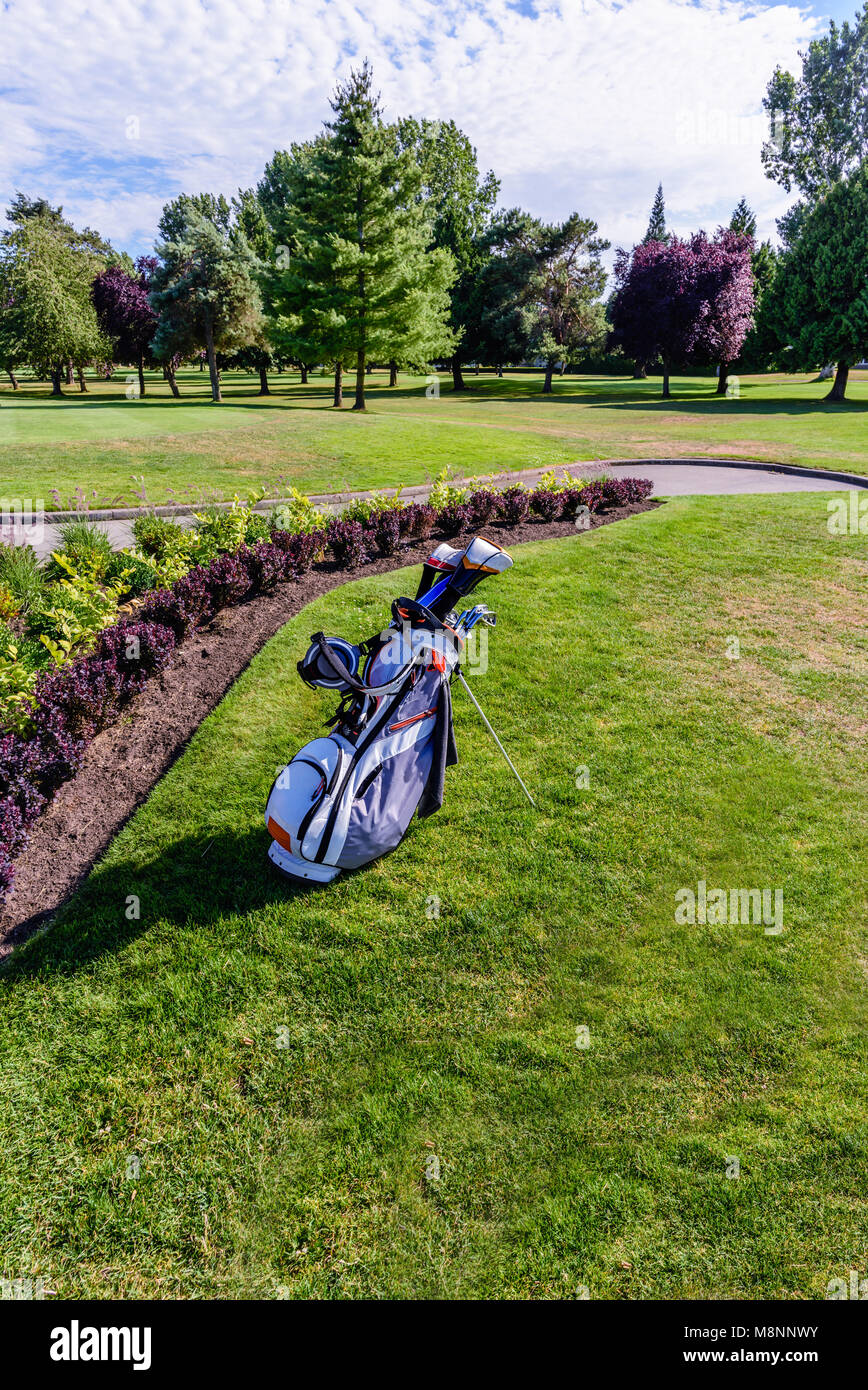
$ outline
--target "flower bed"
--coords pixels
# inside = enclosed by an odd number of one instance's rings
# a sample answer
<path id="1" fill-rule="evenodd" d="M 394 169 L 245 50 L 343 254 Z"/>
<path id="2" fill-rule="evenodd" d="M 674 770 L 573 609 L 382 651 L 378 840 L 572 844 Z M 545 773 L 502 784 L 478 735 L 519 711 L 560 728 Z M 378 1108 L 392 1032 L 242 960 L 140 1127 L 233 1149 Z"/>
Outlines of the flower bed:
<path id="1" fill-rule="evenodd" d="M 88 743 L 150 679 L 168 665 L 177 646 L 222 609 L 273 589 L 279 583 L 299 578 L 330 549 L 338 563 L 354 569 L 376 555 L 395 556 L 403 542 L 417 544 L 438 529 L 445 535 L 492 521 L 507 530 L 530 514 L 544 520 L 573 517 L 581 506 L 591 512 L 642 501 L 651 493 L 652 483 L 637 478 L 580 484 L 549 479 L 535 491 L 512 487 L 499 494 L 486 488 L 448 489 L 449 495 L 411 506 L 378 498 L 327 524 L 325 517 L 307 515 L 308 529 L 287 530 L 278 523 L 299 518 L 273 517 L 264 539 L 260 517 L 238 529 L 239 516 L 217 540 L 218 553 L 206 563 L 195 564 L 171 583 L 145 592 L 119 620 L 95 633 L 91 649 L 37 674 L 33 692 L 15 705 L 17 727 L 0 728 L 0 904 L 12 885 L 15 860 L 25 846 L 30 831 L 58 787 L 76 774 Z M 177 542 L 160 527 L 151 527 L 155 565 Z M 201 536 L 185 543 L 193 557 Z M 234 542 L 235 549 L 220 551 L 220 545 Z M 456 530 L 456 510 L 463 521 Z"/>

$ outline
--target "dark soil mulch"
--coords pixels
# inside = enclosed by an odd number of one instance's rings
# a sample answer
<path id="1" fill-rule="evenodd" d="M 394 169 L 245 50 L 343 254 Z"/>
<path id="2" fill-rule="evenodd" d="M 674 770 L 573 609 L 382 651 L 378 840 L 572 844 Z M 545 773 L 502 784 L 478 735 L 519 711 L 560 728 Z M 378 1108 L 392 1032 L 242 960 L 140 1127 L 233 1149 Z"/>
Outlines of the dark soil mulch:
<path id="1" fill-rule="evenodd" d="M 398 554 L 349 571 L 327 560 L 299 579 L 224 611 L 179 648 L 170 667 L 146 686 L 115 723 L 98 734 L 87 749 L 77 776 L 59 789 L 17 861 L 13 892 L 0 919 L 0 960 L 41 926 L 70 896 L 168 768 L 182 752 L 193 733 L 268 639 L 312 600 L 352 579 L 422 563 L 437 542 L 437 538 L 403 547 Z M 572 521 L 528 521 L 512 528 L 495 524 L 480 528 L 507 546 L 575 534 Z M 607 511 L 590 519 L 594 528 L 661 505 L 649 501 Z M 473 532 L 448 540 L 453 545 L 466 544 Z"/>

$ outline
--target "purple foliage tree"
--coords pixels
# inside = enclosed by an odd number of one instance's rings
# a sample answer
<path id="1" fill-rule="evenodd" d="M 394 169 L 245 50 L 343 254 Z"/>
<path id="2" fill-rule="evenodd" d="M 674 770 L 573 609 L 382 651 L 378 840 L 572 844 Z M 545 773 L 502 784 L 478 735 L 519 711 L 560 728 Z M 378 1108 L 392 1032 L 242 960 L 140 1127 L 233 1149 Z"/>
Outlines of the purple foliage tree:
<path id="1" fill-rule="evenodd" d="M 685 241 L 674 237 L 667 242 L 652 240 L 635 247 L 632 252 L 618 251 L 615 262 L 616 292 L 611 311 L 613 345 L 620 345 L 628 356 L 643 362 L 663 361 L 663 399 L 670 396 L 670 376 L 673 366 L 694 363 L 729 363 L 737 358 L 752 321 L 754 298 L 750 237 L 722 229 L 712 239 L 700 231 Z"/>
<path id="2" fill-rule="evenodd" d="M 148 281 L 155 262 L 152 258 L 142 257 L 136 263 L 136 275 L 132 276 L 119 264 L 113 264 L 95 278 L 92 288 L 92 297 L 101 328 L 114 341 L 116 354 L 121 360 L 135 363 L 138 369 L 140 396 L 145 394 L 144 366 L 157 323 L 157 317 L 150 304 L 148 293 Z"/>

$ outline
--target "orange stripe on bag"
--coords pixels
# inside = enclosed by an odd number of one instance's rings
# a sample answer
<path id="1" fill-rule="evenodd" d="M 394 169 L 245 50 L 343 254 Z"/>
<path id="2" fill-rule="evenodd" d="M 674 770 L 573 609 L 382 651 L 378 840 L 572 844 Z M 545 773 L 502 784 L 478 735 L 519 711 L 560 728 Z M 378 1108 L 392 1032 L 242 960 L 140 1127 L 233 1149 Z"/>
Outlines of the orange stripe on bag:
<path id="1" fill-rule="evenodd" d="M 273 839 L 284 848 L 287 852 L 292 853 L 291 841 L 289 833 L 275 821 L 273 817 L 268 817 L 267 828 Z"/>
<path id="2" fill-rule="evenodd" d="M 400 722 L 388 726 L 390 732 L 399 730 L 421 720 L 436 714 L 437 710 L 433 708 Z"/>

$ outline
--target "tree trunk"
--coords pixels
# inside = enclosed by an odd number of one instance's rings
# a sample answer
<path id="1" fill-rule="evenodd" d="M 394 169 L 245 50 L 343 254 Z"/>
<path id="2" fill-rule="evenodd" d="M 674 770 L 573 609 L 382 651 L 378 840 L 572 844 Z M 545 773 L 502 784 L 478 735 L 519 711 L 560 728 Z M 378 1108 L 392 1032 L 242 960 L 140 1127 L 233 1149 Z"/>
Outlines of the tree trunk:
<path id="1" fill-rule="evenodd" d="M 209 318 L 206 322 L 205 328 L 207 357 L 213 403 L 222 403 L 222 397 L 219 372 L 217 368 L 216 355 L 213 333 L 213 326 Z"/>
<path id="2" fill-rule="evenodd" d="M 271 395 L 268 383 L 267 372 L 267 368 L 261 365 L 259 369 L 260 385 L 259 395 Z"/>
<path id="3" fill-rule="evenodd" d="M 308 382 L 308 366 L 304 363 L 300 363 L 301 380 L 301 384 L 305 386 Z"/>
<path id="4" fill-rule="evenodd" d="M 138 373 L 139 381 L 140 397 L 145 397 L 144 363 L 144 358 L 142 354 L 140 354 L 138 360 Z"/>
<path id="5" fill-rule="evenodd" d="M 477 377 L 480 373 L 480 369 L 478 361 L 475 365 L 475 374 Z"/>
<path id="6" fill-rule="evenodd" d="M 338 408 L 342 407 L 343 399 L 343 368 L 342 363 L 337 363 L 335 367 L 334 380 L 333 408 Z"/>
<path id="7" fill-rule="evenodd" d="M 203 372 L 205 368 L 205 361 L 200 354 L 199 372 Z"/>
<path id="8" fill-rule="evenodd" d="M 173 397 L 180 398 L 180 392 L 176 380 L 174 367 L 168 363 L 164 369 L 165 375 L 170 387 Z"/>
<path id="9" fill-rule="evenodd" d="M 62 396 L 61 381 L 62 367 L 58 363 L 51 371 L 51 376 L 52 388 L 51 395 L 57 397 Z"/>
<path id="10" fill-rule="evenodd" d="M 725 362 L 721 362 L 719 366 L 718 380 L 717 382 L 716 395 L 721 396 L 726 396 L 729 371 L 728 373 L 729 364 Z"/>
<path id="11" fill-rule="evenodd" d="M 663 380 L 662 399 L 670 399 L 670 363 L 664 359 L 663 366 Z"/>
<path id="12" fill-rule="evenodd" d="M 7 368 L 7 373 L 10 379 L 14 391 L 19 389 L 19 384 L 13 369 L 11 368 Z"/>
<path id="13" fill-rule="evenodd" d="M 360 334 L 357 350 L 355 398 L 352 410 L 361 411 L 366 410 L 365 396 L 366 322 L 366 313 L 368 305 L 366 290 L 366 278 L 364 266 L 365 244 L 363 213 L 363 190 L 359 182 L 357 194 L 357 232 L 359 253 L 362 258 L 357 277 L 358 298 L 360 307 Z"/>
<path id="14" fill-rule="evenodd" d="M 389 362 L 389 373 L 390 371 L 389 384 L 390 387 L 396 387 L 398 383 L 398 368 L 397 364 L 394 360 Z"/>
<path id="15" fill-rule="evenodd" d="M 565 359 L 561 361 L 559 369 L 559 374 L 562 378 L 565 375 L 567 364 Z"/>
<path id="16" fill-rule="evenodd" d="M 87 387 L 83 367 L 78 367 L 78 374 L 80 393 L 86 393 L 88 388 Z"/>
<path id="17" fill-rule="evenodd" d="M 643 380 L 647 378 L 647 368 L 645 364 L 637 361 L 634 366 L 633 380 Z"/>
<path id="18" fill-rule="evenodd" d="M 552 379 L 555 363 L 550 360 L 546 364 L 544 383 L 542 389 L 544 393 L 552 393 Z"/>
<path id="19" fill-rule="evenodd" d="M 360 348 L 357 354 L 356 373 L 355 398 L 352 409 L 360 411 L 366 410 L 365 396 L 365 356 L 364 349 Z"/>
<path id="20" fill-rule="evenodd" d="M 72 361 L 68 360 L 66 364 L 66 384 L 71 387 L 74 383 L 74 369 Z"/>
<path id="21" fill-rule="evenodd" d="M 849 363 L 845 362 L 839 361 L 837 365 L 833 386 L 831 390 L 825 398 L 828 402 L 844 402 L 846 398 L 846 390 L 849 372 Z"/>
<path id="22" fill-rule="evenodd" d="M 462 373 L 462 366 L 459 358 L 454 356 L 451 360 L 451 366 L 453 382 L 453 391 L 457 393 L 466 389 Z"/>

